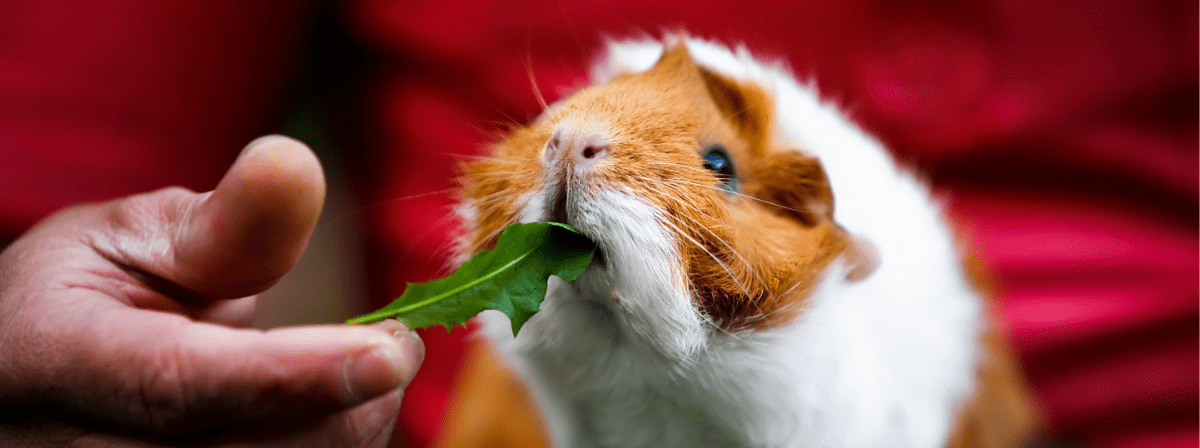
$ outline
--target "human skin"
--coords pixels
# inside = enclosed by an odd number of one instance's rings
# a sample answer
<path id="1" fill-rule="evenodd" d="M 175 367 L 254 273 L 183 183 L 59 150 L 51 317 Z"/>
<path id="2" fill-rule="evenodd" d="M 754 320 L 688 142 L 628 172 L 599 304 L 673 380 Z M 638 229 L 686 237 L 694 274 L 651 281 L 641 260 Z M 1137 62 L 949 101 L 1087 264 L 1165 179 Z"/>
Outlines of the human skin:
<path id="1" fill-rule="evenodd" d="M 318 160 L 305 145 L 285 137 L 268 136 L 250 143 L 214 191 L 200 194 L 176 187 L 101 203 L 67 208 L 42 221 L 0 253 L 0 445 L 7 446 L 228 446 L 384 446 L 390 437 L 402 394 L 424 356 L 421 339 L 394 320 L 368 326 L 321 325 L 264 330 L 248 329 L 257 294 L 273 284 L 296 263 L 312 232 L 324 200 L 324 180 Z"/>

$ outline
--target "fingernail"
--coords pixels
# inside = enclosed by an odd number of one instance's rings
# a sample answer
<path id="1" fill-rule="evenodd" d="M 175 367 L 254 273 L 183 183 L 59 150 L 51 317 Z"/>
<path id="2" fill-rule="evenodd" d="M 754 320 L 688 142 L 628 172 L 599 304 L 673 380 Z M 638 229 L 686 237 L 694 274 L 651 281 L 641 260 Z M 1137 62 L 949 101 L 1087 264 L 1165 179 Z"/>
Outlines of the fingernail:
<path id="1" fill-rule="evenodd" d="M 393 337 L 401 344 L 402 351 L 405 355 L 409 365 L 413 367 L 411 375 L 402 382 L 402 387 L 406 387 L 411 381 L 417 370 L 417 368 L 423 361 L 425 353 L 425 346 L 419 336 L 413 331 L 409 330 L 402 325 L 403 330 L 400 330 L 393 333 Z"/>
<path id="2" fill-rule="evenodd" d="M 370 327 L 376 328 L 387 333 L 392 334 L 403 331 L 408 331 L 408 328 L 401 322 L 395 319 L 391 319 L 389 318 L 370 325 Z"/>
<path id="3" fill-rule="evenodd" d="M 403 360 L 406 355 L 402 353 L 404 349 L 399 345 L 385 344 L 354 357 L 348 358 L 344 364 L 345 385 L 352 403 L 360 403 L 395 389 L 408 381 L 405 377 L 411 377 L 410 370 L 415 370 L 415 365 L 407 369 Z"/>
<path id="4" fill-rule="evenodd" d="M 425 348 L 423 342 L 417 334 L 400 321 L 395 319 L 388 319 L 374 324 L 372 326 L 391 333 L 392 337 L 400 343 L 401 347 L 401 353 L 405 354 L 404 359 L 409 366 L 419 366 L 423 359 L 425 352 Z M 406 386 L 411 379 L 402 383 Z"/>

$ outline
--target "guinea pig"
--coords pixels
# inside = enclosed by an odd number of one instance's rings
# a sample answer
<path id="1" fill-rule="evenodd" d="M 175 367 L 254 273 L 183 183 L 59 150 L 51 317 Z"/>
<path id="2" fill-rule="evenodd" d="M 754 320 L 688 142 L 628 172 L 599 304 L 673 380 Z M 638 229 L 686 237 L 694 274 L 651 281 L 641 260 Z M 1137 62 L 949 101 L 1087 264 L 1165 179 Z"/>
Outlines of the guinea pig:
<path id="1" fill-rule="evenodd" d="M 459 250 L 464 256 L 493 246 L 500 231 L 510 223 L 548 221 L 568 223 L 598 246 L 595 262 L 572 284 L 552 276 L 542 307 L 514 339 L 503 314 L 484 314 L 484 332 L 532 397 L 550 445 L 561 447 L 1017 447 L 1033 430 L 1033 407 L 1015 362 L 988 316 L 986 303 L 968 277 L 961 252 L 928 189 L 896 165 L 881 145 L 776 64 L 758 63 L 744 48 L 735 52 L 714 43 L 680 37 L 661 42 L 612 43 L 592 72 L 594 84 L 547 108 L 534 123 L 514 129 L 484 157 L 465 165 L 458 209 L 466 228 Z M 459 408 L 481 406 L 479 397 L 465 397 Z"/>

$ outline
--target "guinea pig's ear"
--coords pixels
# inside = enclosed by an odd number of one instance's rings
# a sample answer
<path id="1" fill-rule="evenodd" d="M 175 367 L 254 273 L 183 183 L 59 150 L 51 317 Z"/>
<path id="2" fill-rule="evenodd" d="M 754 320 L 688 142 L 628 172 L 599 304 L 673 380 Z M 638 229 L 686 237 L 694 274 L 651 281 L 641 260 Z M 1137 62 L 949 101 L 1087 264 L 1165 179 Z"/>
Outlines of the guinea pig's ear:
<path id="1" fill-rule="evenodd" d="M 666 82 L 685 85 L 691 82 L 696 76 L 697 65 L 691 55 L 684 41 L 665 42 L 663 52 L 658 61 L 646 72 L 662 78 Z"/>
<path id="2" fill-rule="evenodd" d="M 819 161 L 798 151 L 790 150 L 772 150 L 758 160 L 752 170 L 743 180 L 744 193 L 770 203 L 777 213 L 792 217 L 804 225 L 813 226 L 832 219 L 834 200 L 827 176 Z"/>
<path id="3" fill-rule="evenodd" d="M 767 93 L 755 85 L 734 80 L 703 67 L 697 68 L 709 96 L 718 109 L 737 130 L 741 136 L 753 145 L 761 145 L 767 141 L 766 130 L 770 128 L 771 103 Z"/>
<path id="4" fill-rule="evenodd" d="M 707 95 L 718 109 L 745 139 L 753 143 L 761 142 L 765 137 L 764 130 L 769 129 L 770 123 L 770 100 L 766 92 L 752 83 L 742 83 L 715 72 L 696 63 L 689 51 L 683 38 L 677 38 L 665 42 L 663 55 L 648 72 L 655 74 L 673 84 L 686 86 L 695 89 L 697 95 Z"/>

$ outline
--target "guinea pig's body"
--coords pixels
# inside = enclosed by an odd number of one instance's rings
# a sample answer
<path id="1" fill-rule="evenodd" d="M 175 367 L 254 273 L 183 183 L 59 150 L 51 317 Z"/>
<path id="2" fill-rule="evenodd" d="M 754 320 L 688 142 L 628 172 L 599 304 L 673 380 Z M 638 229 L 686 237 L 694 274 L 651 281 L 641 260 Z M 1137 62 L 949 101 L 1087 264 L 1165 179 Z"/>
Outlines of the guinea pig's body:
<path id="1" fill-rule="evenodd" d="M 467 225 L 463 254 L 489 247 L 502 227 L 513 222 L 558 221 L 570 224 L 596 243 L 602 256 L 572 285 L 552 277 L 543 306 L 514 339 L 502 314 L 485 317 L 493 343 L 530 389 L 553 445 L 563 447 L 887 447 L 1000 446 L 1016 443 L 1029 431 L 1030 413 L 1016 370 L 988 329 L 984 303 L 965 276 L 961 254 L 927 189 L 897 168 L 882 147 L 781 69 L 703 41 L 683 40 L 665 45 L 654 42 L 614 44 L 593 73 L 594 85 L 551 107 L 534 124 L 514 130 L 487 158 L 467 165 L 460 211 Z"/>

